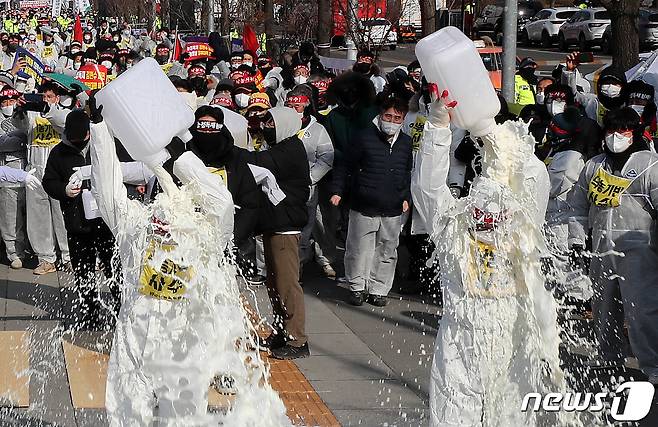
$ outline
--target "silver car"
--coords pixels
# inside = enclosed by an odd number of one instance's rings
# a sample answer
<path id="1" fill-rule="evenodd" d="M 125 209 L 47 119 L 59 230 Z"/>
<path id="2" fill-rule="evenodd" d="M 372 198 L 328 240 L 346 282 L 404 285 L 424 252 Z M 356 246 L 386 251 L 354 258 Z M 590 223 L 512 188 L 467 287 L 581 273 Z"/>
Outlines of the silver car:
<path id="1" fill-rule="evenodd" d="M 560 27 L 580 9 L 572 7 L 560 7 L 556 8 L 547 8 L 540 11 L 526 23 L 522 34 L 521 39 L 529 44 L 539 42 L 543 48 L 548 48 L 556 41 Z"/>
<path id="2" fill-rule="evenodd" d="M 600 46 L 602 42 L 604 33 L 606 29 L 610 24 L 610 16 L 608 12 L 605 8 L 592 8 L 580 10 L 576 13 L 560 27 L 558 34 L 558 43 L 560 50 L 566 51 L 571 44 L 577 44 L 580 51 L 585 51 L 594 46 Z"/>
<path id="3" fill-rule="evenodd" d="M 639 37 L 639 43 L 641 51 L 650 51 L 658 47 L 658 9 L 639 9 L 639 23 L 638 27 Z M 604 33 L 601 48 L 604 53 L 611 54 L 611 26 L 607 27 Z"/>

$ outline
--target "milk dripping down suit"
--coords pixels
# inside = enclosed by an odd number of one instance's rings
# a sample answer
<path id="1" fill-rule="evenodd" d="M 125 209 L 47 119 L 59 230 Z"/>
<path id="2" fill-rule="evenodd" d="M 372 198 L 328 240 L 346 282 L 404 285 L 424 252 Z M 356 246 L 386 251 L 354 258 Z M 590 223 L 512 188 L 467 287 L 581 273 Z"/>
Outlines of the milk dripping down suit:
<path id="1" fill-rule="evenodd" d="M 105 122 L 91 125 L 92 190 L 102 216 L 115 235 L 124 271 L 123 303 L 118 318 L 109 364 L 106 403 L 110 426 L 147 426 L 157 419 L 164 425 L 184 426 L 209 425 L 207 410 L 207 391 L 214 374 L 228 366 L 244 366 L 244 361 L 237 357 L 236 341 L 245 335 L 246 328 L 237 286 L 223 255 L 233 229 L 233 202 L 227 188 L 206 169 L 201 161 L 191 152 L 183 154 L 174 166 L 174 172 L 184 185 L 179 190 L 162 167 L 155 167 L 155 172 L 165 191 L 149 207 L 128 199 L 112 137 Z M 239 387 L 242 373 L 227 371 L 235 376 Z M 159 409 L 154 418 L 155 401 Z"/>
<path id="2" fill-rule="evenodd" d="M 541 231 L 547 204 L 550 186 L 545 166 L 533 156 L 533 142 L 523 123 L 509 122 L 496 126 L 491 134 L 482 137 L 484 148 L 482 175 L 474 179 L 469 195 L 460 199 L 454 199 L 446 183 L 449 168 L 451 137 L 448 114 L 442 102 L 438 101 L 432 105 L 412 179 L 412 189 L 414 204 L 427 225 L 437 249 L 434 254 L 440 264 L 440 278 L 443 290 L 443 314 L 436 339 L 430 386 L 430 426 L 530 426 L 535 424 L 535 414 L 520 412 L 524 393 L 545 391 L 559 391 L 564 379 L 559 367 L 556 309 L 552 296 L 545 288 L 539 260 L 545 245 Z"/>

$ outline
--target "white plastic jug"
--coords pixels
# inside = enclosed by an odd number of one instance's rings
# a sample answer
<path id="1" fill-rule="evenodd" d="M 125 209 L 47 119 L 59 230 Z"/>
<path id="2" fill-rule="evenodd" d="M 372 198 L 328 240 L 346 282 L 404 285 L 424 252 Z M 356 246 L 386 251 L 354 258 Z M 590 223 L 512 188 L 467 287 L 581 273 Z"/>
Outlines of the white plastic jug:
<path id="1" fill-rule="evenodd" d="M 455 27 L 448 26 L 420 40 L 416 45 L 415 52 L 422 69 L 424 75 L 428 82 L 437 84 L 440 92 L 447 88 L 449 92 L 449 99 L 457 101 L 457 105 L 451 114 L 455 125 L 460 128 L 468 130 L 475 136 L 481 136 L 491 132 L 495 125 L 494 116 L 500 111 L 500 104 L 488 74 L 473 42 Z"/>
<path id="2" fill-rule="evenodd" d="M 188 128 L 193 125 L 195 119 L 193 111 L 183 102 L 179 93 L 153 58 L 145 58 L 100 90 L 96 95 L 97 103 L 103 106 L 102 114 L 109 127 L 134 159 L 153 166 L 161 163 L 168 157 L 165 148 L 174 136 L 179 136 L 185 143 L 192 138 Z"/>

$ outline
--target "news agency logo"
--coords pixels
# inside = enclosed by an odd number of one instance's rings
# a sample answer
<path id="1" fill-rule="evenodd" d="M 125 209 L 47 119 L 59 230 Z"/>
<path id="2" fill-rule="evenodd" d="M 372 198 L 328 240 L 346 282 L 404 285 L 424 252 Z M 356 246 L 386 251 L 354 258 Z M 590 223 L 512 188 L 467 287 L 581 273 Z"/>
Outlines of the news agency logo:
<path id="1" fill-rule="evenodd" d="M 581 412 L 585 411 L 594 412 L 601 412 L 605 407 L 605 401 L 609 394 L 604 392 L 596 393 L 549 393 L 545 395 L 533 392 L 525 395 L 521 408 L 522 412 L 532 411 L 537 412 L 541 409 L 547 412 L 556 412 L 560 411 L 573 412 Z M 615 421 L 639 421 L 646 417 L 651 407 L 655 390 L 654 385 L 648 382 L 623 382 L 616 390 L 611 404 L 610 415 Z M 621 405 L 625 399 L 625 406 Z"/>

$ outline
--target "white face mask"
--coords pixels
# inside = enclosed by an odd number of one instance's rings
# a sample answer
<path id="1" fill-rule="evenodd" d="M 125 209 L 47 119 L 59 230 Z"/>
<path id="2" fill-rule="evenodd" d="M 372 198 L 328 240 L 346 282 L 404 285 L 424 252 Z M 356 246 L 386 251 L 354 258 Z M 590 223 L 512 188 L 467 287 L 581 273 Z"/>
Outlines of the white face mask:
<path id="1" fill-rule="evenodd" d="M 646 106 L 638 105 L 629 105 L 629 107 L 635 111 L 640 117 L 642 117 L 645 107 Z"/>
<path id="2" fill-rule="evenodd" d="M 295 76 L 294 79 L 295 84 L 305 84 L 308 80 L 309 79 L 305 76 L 301 76 L 301 75 L 299 76 Z"/>
<path id="3" fill-rule="evenodd" d="M 563 101 L 551 101 L 547 106 L 548 113 L 552 116 L 563 113 L 567 104 Z"/>
<path id="4" fill-rule="evenodd" d="M 126 66 L 127 69 L 131 68 L 133 65 L 133 63 L 127 63 Z"/>
<path id="5" fill-rule="evenodd" d="M 542 92 L 540 92 L 536 94 L 536 103 L 539 105 L 543 105 L 544 103 L 545 98 L 545 94 Z"/>
<path id="6" fill-rule="evenodd" d="M 75 70 L 79 70 L 80 66 L 81 68 L 81 63 L 79 62 L 75 62 L 73 66 L 74 71 Z"/>
<path id="7" fill-rule="evenodd" d="M 383 121 L 380 117 L 379 124 L 380 130 L 385 134 L 390 137 L 395 135 L 401 129 L 402 125 L 403 124 L 396 124 L 391 122 Z"/>
<path id="8" fill-rule="evenodd" d="M 1 107 L 1 111 L 2 113 L 5 117 L 9 117 L 13 115 L 14 109 L 15 106 L 13 105 L 7 105 L 9 106 Z"/>
<path id="9" fill-rule="evenodd" d="M 70 50 L 70 52 L 73 56 L 74 55 L 80 52 L 80 49 L 76 48 L 74 48 Z"/>
<path id="10" fill-rule="evenodd" d="M 621 92 L 621 86 L 617 85 L 609 84 L 605 84 L 601 86 L 601 92 L 602 94 L 611 98 L 615 98 L 620 96 Z"/>
<path id="11" fill-rule="evenodd" d="M 73 104 L 73 98 L 69 96 L 63 95 L 64 96 L 60 96 L 60 102 L 59 102 L 63 107 L 70 108 Z"/>
<path id="12" fill-rule="evenodd" d="M 102 60 L 101 65 L 105 66 L 108 70 L 111 70 L 112 68 L 112 62 L 108 61 L 103 61 Z"/>
<path id="13" fill-rule="evenodd" d="M 297 112 L 297 114 L 301 120 L 302 119 L 304 118 L 304 112 Z"/>
<path id="14" fill-rule="evenodd" d="M 246 65 L 250 67 L 251 67 L 253 66 L 253 62 L 251 61 L 244 61 L 243 60 L 242 65 Z"/>
<path id="15" fill-rule="evenodd" d="M 231 63 L 231 69 L 236 70 L 240 67 L 241 63 Z"/>
<path id="16" fill-rule="evenodd" d="M 250 97 L 250 95 L 241 93 L 236 95 L 235 98 L 236 105 L 237 105 L 241 108 L 246 108 L 248 105 Z"/>
<path id="17" fill-rule="evenodd" d="M 605 140 L 606 145 L 609 150 L 614 153 L 620 153 L 625 151 L 631 146 L 632 142 L 632 137 L 628 137 L 616 132 L 606 135 Z"/>

